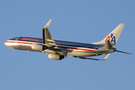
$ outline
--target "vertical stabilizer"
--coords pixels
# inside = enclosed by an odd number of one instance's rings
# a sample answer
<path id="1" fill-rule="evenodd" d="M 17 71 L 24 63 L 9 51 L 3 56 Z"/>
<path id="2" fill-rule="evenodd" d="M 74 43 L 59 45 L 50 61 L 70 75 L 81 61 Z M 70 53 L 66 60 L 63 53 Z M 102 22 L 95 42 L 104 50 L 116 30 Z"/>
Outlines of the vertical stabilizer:
<path id="1" fill-rule="evenodd" d="M 126 24 L 121 24 L 123 23 L 120 24 L 110 33 L 105 37 L 102 41 L 94 43 L 92 44 L 106 44 L 104 43 L 108 40 L 111 44 L 112 46 L 116 46 L 114 45 L 116 44 L 121 33 L 125 25 Z"/>

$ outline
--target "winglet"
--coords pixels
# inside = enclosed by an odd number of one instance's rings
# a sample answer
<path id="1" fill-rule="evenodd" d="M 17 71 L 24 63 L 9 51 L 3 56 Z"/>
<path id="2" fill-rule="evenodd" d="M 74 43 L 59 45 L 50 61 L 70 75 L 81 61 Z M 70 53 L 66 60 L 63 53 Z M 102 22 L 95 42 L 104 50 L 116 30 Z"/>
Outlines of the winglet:
<path id="1" fill-rule="evenodd" d="M 47 24 L 43 27 L 44 29 L 49 27 L 50 23 L 51 23 L 52 19 L 50 19 Z"/>

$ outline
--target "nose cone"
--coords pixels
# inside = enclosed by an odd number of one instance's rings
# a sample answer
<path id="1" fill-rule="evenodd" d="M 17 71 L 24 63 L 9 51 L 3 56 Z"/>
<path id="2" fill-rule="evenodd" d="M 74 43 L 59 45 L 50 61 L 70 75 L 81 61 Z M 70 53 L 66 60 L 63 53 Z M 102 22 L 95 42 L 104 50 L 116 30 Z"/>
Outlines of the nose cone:
<path id="1" fill-rule="evenodd" d="M 7 41 L 6 41 L 4 43 L 7 47 Z"/>
<path id="2" fill-rule="evenodd" d="M 14 49 L 14 48 L 18 46 L 14 44 L 14 41 L 13 41 L 8 40 L 4 42 L 5 45 L 9 47 Z"/>
<path id="3" fill-rule="evenodd" d="M 9 43 L 10 45 L 9 41 L 5 41 L 4 44 L 9 47 Z"/>

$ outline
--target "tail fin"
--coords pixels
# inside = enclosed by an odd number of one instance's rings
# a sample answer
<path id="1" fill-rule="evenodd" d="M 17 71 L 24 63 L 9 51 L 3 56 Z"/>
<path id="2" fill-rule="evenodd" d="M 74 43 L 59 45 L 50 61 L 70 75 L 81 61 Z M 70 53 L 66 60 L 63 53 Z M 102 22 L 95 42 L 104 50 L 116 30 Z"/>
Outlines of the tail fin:
<path id="1" fill-rule="evenodd" d="M 121 33 L 125 25 L 126 24 L 121 24 L 123 23 L 120 24 L 110 33 L 102 40 L 100 42 L 92 43 L 95 44 L 106 44 L 104 43 L 108 40 L 111 44 L 112 46 L 116 46 L 114 45 L 116 44 Z"/>

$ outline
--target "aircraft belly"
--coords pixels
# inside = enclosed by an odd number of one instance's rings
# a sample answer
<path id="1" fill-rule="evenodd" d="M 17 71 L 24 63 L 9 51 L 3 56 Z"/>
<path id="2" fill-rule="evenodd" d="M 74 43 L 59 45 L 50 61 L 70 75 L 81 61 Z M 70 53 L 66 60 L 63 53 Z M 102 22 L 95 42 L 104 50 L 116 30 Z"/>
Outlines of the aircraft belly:
<path id="1" fill-rule="evenodd" d="M 26 50 L 33 51 L 31 48 L 31 46 L 20 45 L 19 44 L 18 49 Z"/>
<path id="2" fill-rule="evenodd" d="M 94 52 L 85 52 L 81 51 L 83 52 L 77 51 L 72 51 L 74 52 L 70 52 L 69 51 L 68 56 L 95 56 L 97 54 Z"/>
<path id="3" fill-rule="evenodd" d="M 99 50 L 95 52 L 85 51 L 76 51 L 68 52 L 68 54 L 66 55 L 71 56 L 83 56 L 81 57 L 85 56 L 83 57 L 88 56 L 99 56 L 97 55 L 107 54 L 108 52 L 107 51 Z"/>
<path id="4" fill-rule="evenodd" d="M 21 50 L 33 51 L 31 47 L 32 46 L 24 45 L 12 45 L 14 46 L 10 46 L 10 48 Z"/>

